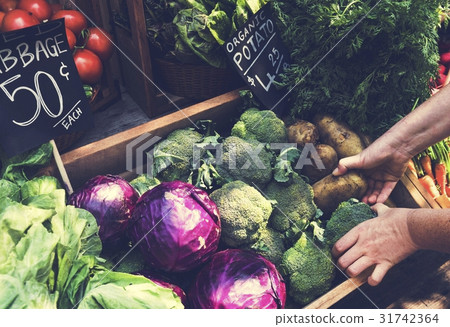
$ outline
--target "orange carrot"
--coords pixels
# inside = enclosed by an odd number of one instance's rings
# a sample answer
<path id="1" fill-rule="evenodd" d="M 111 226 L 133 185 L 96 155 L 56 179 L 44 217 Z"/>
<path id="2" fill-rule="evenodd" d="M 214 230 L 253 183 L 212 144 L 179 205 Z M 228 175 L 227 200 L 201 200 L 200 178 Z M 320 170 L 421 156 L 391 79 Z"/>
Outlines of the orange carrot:
<path id="1" fill-rule="evenodd" d="M 434 198 L 438 197 L 440 195 L 438 190 L 435 184 L 433 178 L 428 175 L 426 175 L 418 179 L 430 195 Z"/>
<path id="2" fill-rule="evenodd" d="M 414 160 L 409 160 L 408 165 L 408 167 L 415 176 L 418 177 L 414 162 L 412 161 Z"/>
<path id="3" fill-rule="evenodd" d="M 437 184 L 440 186 L 440 194 L 444 194 L 447 195 L 446 190 L 447 179 L 446 177 L 447 173 L 445 164 L 443 163 L 437 163 L 436 165 L 435 163 L 435 168 L 434 172 L 435 172 L 436 180 Z"/>
<path id="4" fill-rule="evenodd" d="M 426 155 L 427 156 L 423 156 L 420 158 L 420 162 L 425 172 L 425 174 L 430 176 L 433 180 L 435 179 L 432 171 L 432 167 L 431 160 L 430 156 Z"/>

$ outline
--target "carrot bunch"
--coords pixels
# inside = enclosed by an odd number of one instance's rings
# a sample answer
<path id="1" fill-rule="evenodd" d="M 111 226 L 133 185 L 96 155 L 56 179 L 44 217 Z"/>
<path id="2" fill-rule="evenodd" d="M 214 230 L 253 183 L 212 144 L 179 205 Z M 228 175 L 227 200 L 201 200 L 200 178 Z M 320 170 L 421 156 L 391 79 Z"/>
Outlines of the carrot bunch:
<path id="1" fill-rule="evenodd" d="M 433 145 L 420 154 L 413 158 L 414 169 L 410 169 L 415 172 L 421 183 L 430 195 L 435 198 L 441 195 L 450 196 L 450 185 L 448 184 L 450 180 L 450 151 L 449 140 L 443 140 Z"/>

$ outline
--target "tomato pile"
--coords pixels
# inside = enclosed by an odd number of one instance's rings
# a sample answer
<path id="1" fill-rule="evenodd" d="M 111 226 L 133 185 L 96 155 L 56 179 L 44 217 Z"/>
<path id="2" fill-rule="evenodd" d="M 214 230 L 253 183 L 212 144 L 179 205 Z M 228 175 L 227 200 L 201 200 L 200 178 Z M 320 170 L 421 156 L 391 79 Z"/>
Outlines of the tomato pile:
<path id="1" fill-rule="evenodd" d="M 112 56 L 113 50 L 113 45 L 111 42 L 111 36 L 104 30 L 98 27 L 88 27 L 88 22 L 86 18 L 80 11 L 63 9 L 62 4 L 51 4 L 44 0 L 0 0 L 0 32 L 7 32 L 28 27 L 42 23 L 49 20 L 54 20 L 64 18 L 66 27 L 66 33 L 70 49 L 73 51 L 74 61 L 83 84 L 94 85 L 100 82 L 103 72 L 103 64 Z"/>

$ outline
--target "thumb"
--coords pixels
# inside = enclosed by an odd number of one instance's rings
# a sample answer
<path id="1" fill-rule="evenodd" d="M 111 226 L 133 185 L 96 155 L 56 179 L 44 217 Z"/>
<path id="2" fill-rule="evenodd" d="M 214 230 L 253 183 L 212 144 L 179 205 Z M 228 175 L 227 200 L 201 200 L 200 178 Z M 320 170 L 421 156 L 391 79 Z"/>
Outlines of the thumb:
<path id="1" fill-rule="evenodd" d="M 362 168 L 362 163 L 360 158 L 360 154 L 344 158 L 339 161 L 338 165 L 332 173 L 335 176 L 339 176 L 345 174 L 348 170 Z"/>
<path id="2" fill-rule="evenodd" d="M 378 216 L 383 215 L 388 209 L 389 211 L 389 207 L 381 203 L 376 203 L 375 205 L 371 206 L 371 208 L 377 215 Z"/>

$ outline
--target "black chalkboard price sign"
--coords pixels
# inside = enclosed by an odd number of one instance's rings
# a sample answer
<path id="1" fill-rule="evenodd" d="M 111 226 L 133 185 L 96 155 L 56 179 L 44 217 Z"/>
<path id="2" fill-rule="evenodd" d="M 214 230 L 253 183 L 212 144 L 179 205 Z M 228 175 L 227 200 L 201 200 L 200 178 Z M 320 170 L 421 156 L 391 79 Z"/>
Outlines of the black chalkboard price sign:
<path id="1" fill-rule="evenodd" d="M 0 138 L 1 146 L 7 155 L 13 156 L 49 141 L 57 136 L 90 128 L 92 123 L 90 108 L 72 57 L 72 53 L 69 48 L 65 32 L 64 20 L 62 19 L 15 31 L 0 34 Z"/>
<path id="2" fill-rule="evenodd" d="M 270 3 L 268 3 L 252 16 L 248 20 L 239 30 L 235 32 L 231 38 L 223 45 L 230 61 L 250 88 L 250 89 L 267 108 L 273 110 L 282 111 L 283 102 L 281 101 L 286 94 L 286 90 L 281 89 L 275 86 L 275 82 L 279 76 L 290 64 L 290 56 L 280 37 L 273 19 L 271 16 Z"/>

